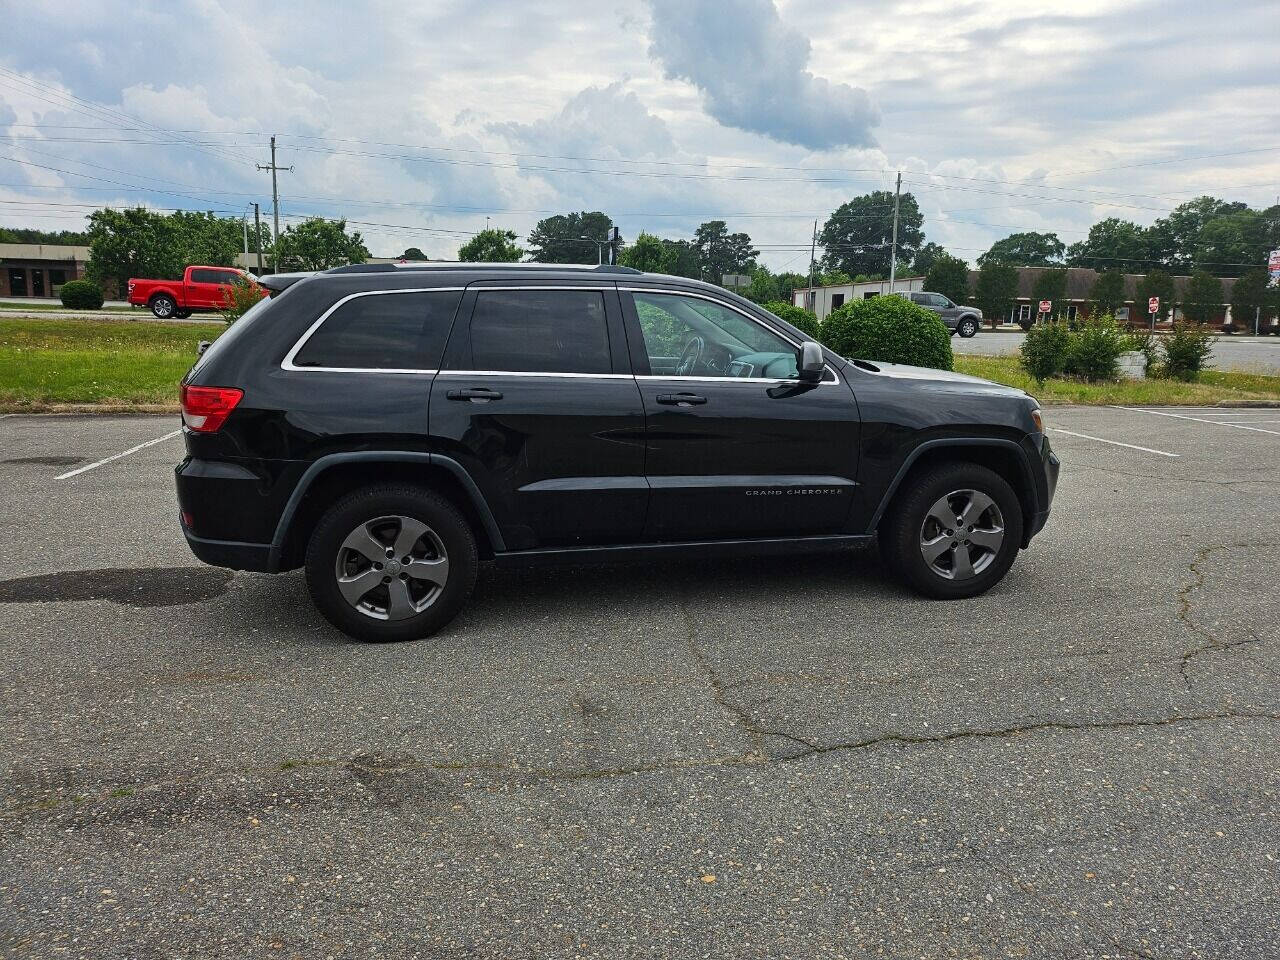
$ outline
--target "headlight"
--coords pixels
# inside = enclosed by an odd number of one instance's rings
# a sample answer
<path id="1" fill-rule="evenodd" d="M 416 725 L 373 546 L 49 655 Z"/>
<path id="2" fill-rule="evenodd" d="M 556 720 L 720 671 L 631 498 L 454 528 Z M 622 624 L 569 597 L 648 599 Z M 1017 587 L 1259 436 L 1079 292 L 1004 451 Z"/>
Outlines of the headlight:
<path id="1" fill-rule="evenodd" d="M 1031 412 L 1031 416 L 1035 425 L 1037 431 L 1043 434 L 1044 432 L 1042 413 L 1040 409 L 1036 408 Z"/>

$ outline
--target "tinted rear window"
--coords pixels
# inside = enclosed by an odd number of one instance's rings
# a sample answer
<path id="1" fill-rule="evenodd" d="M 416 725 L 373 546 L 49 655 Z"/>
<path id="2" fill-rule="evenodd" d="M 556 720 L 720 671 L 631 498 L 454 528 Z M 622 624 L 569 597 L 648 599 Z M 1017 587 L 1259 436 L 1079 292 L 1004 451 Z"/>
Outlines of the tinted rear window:
<path id="1" fill-rule="evenodd" d="M 462 291 L 430 291 L 406 293 L 395 292 L 356 296 L 338 306 L 309 338 L 293 360 L 295 366 L 358 369 L 436 369 L 438 365 Z"/>
<path id="2" fill-rule="evenodd" d="M 603 292 L 594 291 L 513 291 L 494 290 L 480 292 L 477 297 L 470 328 L 473 367 L 478 370 L 497 371 L 568 373 L 609 373 L 612 369 Z"/>

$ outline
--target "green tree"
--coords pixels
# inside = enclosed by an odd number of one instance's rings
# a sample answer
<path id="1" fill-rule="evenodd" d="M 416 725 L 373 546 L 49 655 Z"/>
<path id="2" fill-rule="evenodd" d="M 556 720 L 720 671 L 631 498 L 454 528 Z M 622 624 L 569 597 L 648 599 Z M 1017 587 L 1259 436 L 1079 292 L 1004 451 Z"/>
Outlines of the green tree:
<path id="1" fill-rule="evenodd" d="M 423 262 L 429 259 L 421 249 L 415 246 L 410 246 L 401 255 L 400 259 L 412 262 Z"/>
<path id="2" fill-rule="evenodd" d="M 286 227 L 274 246 L 275 260 L 279 268 L 305 270 L 323 270 L 340 265 L 365 262 L 370 255 L 359 232 L 347 234 L 345 219 L 333 221 L 317 218 L 310 218 L 297 225 Z"/>
<path id="3" fill-rule="evenodd" d="M 994 325 L 1008 319 L 1018 288 L 1018 268 L 1005 264 L 989 262 L 980 267 L 975 287 L 974 297 L 985 318 Z"/>
<path id="4" fill-rule="evenodd" d="M 1056 316 L 1060 311 L 1066 298 L 1067 280 L 1067 268 L 1046 268 L 1038 275 L 1032 286 L 1031 297 L 1038 305 L 1039 301 L 1046 300 L 1051 302 L 1050 316 Z"/>
<path id="5" fill-rule="evenodd" d="M 1221 282 L 1206 270 L 1198 269 L 1193 272 L 1188 283 L 1186 296 L 1183 306 L 1184 313 L 1190 321 L 1196 324 L 1206 324 L 1212 322 L 1221 311 L 1224 300 Z"/>
<path id="6" fill-rule="evenodd" d="M 751 271 L 751 282 L 744 295 L 753 302 L 761 304 L 781 301 L 782 297 L 779 288 L 778 278 L 766 267 L 760 265 Z"/>
<path id="7" fill-rule="evenodd" d="M 930 267 L 925 277 L 924 290 L 945 295 L 957 304 L 965 302 L 969 295 L 969 272 L 967 264 L 958 258 L 943 253 Z"/>
<path id="8" fill-rule="evenodd" d="M 1012 234 L 994 243 L 988 251 L 978 258 L 977 263 L 979 267 L 988 262 L 995 262 L 1018 266 L 1050 266 L 1061 263 L 1065 250 L 1065 246 L 1055 233 L 1022 232 Z"/>
<path id="9" fill-rule="evenodd" d="M 524 255 L 525 251 L 516 244 L 517 234 L 513 231 L 494 228 L 487 228 L 478 232 L 466 243 L 459 248 L 458 257 L 459 261 L 493 263 L 518 262 Z"/>
<path id="10" fill-rule="evenodd" d="M 663 240 L 655 235 L 641 231 L 634 242 L 623 248 L 618 257 L 619 264 L 645 272 L 664 273 L 668 258 L 667 250 Z"/>
<path id="11" fill-rule="evenodd" d="M 815 286 L 847 285 L 854 282 L 854 278 L 848 273 L 843 270 L 837 269 L 831 269 L 819 272 L 815 278 Z"/>
<path id="12" fill-rule="evenodd" d="M 775 279 L 777 283 L 779 298 L 787 302 L 793 302 L 795 289 L 804 288 L 808 286 L 808 276 L 792 272 L 784 272 L 776 275 Z"/>
<path id="13" fill-rule="evenodd" d="M 1139 280 L 1136 287 L 1136 310 L 1144 316 L 1149 316 L 1147 309 L 1150 298 L 1158 297 L 1160 302 L 1157 316 L 1157 320 L 1165 320 L 1173 306 L 1175 295 L 1175 288 L 1172 276 L 1162 270 L 1152 270 Z"/>
<path id="14" fill-rule="evenodd" d="M 937 243 L 929 242 L 920 247 L 916 252 L 911 262 L 910 270 L 919 275 L 926 275 L 938 259 L 946 255 L 944 248 Z"/>
<path id="15" fill-rule="evenodd" d="M 599 249 L 597 244 L 581 239 L 585 237 L 593 241 L 606 241 L 613 222 L 605 213 L 598 211 L 584 211 L 552 216 L 540 220 L 528 237 L 530 258 L 534 263 L 597 264 Z"/>
<path id="16" fill-rule="evenodd" d="M 183 266 L 190 265 L 233 266 L 243 249 L 243 226 L 239 218 L 219 218 L 210 213 L 188 211 L 176 211 L 168 217 L 172 243 L 176 253 Z"/>
<path id="17" fill-rule="evenodd" d="M 1275 299 L 1268 290 L 1269 275 L 1265 268 L 1256 268 L 1245 273 L 1236 280 L 1232 287 L 1231 302 L 1232 322 L 1235 327 L 1252 332 L 1256 319 L 1261 324 L 1267 324 L 1273 311 Z"/>
<path id="18" fill-rule="evenodd" d="M 62 230 L 58 231 L 47 231 L 31 228 L 11 228 L 0 227 L 0 243 L 17 243 L 63 245 L 89 245 L 89 238 L 87 232 Z"/>
<path id="19" fill-rule="evenodd" d="M 1232 203 L 1206 195 L 1179 205 L 1167 217 L 1157 219 L 1148 232 L 1151 260 L 1176 273 L 1186 273 L 1196 263 L 1204 229 L 1212 221 L 1227 215 L 1243 213 L 1249 210 L 1246 204 L 1239 202 Z"/>
<path id="20" fill-rule="evenodd" d="M 708 281 L 720 284 L 724 275 L 745 273 L 753 269 L 758 251 L 753 248 L 750 237 L 745 233 L 730 233 L 724 221 L 715 220 L 703 223 L 696 230 L 692 244 L 697 254 L 699 265 Z"/>
<path id="21" fill-rule="evenodd" d="M 662 272 L 670 275 L 691 278 L 698 278 L 701 272 L 697 252 L 689 241 L 664 239 L 662 243 L 664 248 L 664 257 Z"/>
<path id="22" fill-rule="evenodd" d="M 1093 304 L 1093 313 L 1111 315 L 1125 303 L 1125 283 L 1124 274 L 1118 270 L 1110 270 L 1098 274 L 1090 292 L 1090 298 Z"/>
<path id="23" fill-rule="evenodd" d="M 1072 244 L 1067 250 L 1067 263 L 1072 266 L 1090 267 L 1098 270 L 1119 269 L 1133 271 L 1144 269 L 1151 257 L 1149 246 L 1150 240 L 1147 231 L 1136 223 L 1112 217 L 1102 220 L 1091 227 L 1086 240 Z"/>
<path id="24" fill-rule="evenodd" d="M 865 274 L 884 277 L 889 274 L 893 220 L 894 194 L 887 191 L 874 191 L 848 201 L 837 208 L 823 226 L 819 239 L 824 251 L 822 262 L 825 269 L 838 269 L 852 275 Z M 923 218 L 914 195 L 908 192 L 901 195 L 899 208 L 898 255 L 911 261 L 924 243 Z"/>
<path id="25" fill-rule="evenodd" d="M 184 266 L 176 248 L 169 218 L 141 207 L 124 210 L 102 209 L 89 214 L 87 232 L 90 250 L 86 271 L 89 278 L 103 285 L 114 285 L 117 291 L 124 291 L 129 277 L 144 277 L 161 279 L 176 279 L 181 277 Z"/>

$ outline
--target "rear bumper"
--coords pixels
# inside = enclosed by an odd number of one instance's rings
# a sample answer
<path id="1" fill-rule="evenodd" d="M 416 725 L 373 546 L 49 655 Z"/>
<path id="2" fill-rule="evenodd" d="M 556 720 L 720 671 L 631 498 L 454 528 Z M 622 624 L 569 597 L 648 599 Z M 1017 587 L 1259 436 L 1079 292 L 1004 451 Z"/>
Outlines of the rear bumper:
<path id="1" fill-rule="evenodd" d="M 198 559 L 207 564 L 239 570 L 262 572 L 272 572 L 270 564 L 271 545 L 255 543 L 207 539 L 194 536 L 184 528 L 183 532 L 191 550 Z"/>

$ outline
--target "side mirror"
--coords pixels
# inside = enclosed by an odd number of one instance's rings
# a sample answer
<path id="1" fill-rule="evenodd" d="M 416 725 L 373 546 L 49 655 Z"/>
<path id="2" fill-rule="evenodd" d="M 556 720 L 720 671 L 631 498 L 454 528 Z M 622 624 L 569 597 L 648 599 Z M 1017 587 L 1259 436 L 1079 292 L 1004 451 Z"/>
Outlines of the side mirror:
<path id="1" fill-rule="evenodd" d="M 804 341 L 801 346 L 798 359 L 798 379 L 803 382 L 812 383 L 819 382 L 822 378 L 825 365 L 823 351 L 820 345 L 813 341 Z"/>
<path id="2" fill-rule="evenodd" d="M 211 345 L 212 341 L 202 340 L 198 342 L 197 351 L 197 355 L 201 357 Z"/>

